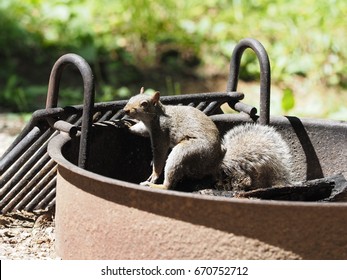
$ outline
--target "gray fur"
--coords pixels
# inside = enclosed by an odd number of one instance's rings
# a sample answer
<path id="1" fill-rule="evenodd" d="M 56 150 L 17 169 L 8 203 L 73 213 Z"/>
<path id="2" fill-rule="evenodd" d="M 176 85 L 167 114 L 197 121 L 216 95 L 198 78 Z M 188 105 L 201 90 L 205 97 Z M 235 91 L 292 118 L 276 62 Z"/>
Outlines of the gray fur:
<path id="1" fill-rule="evenodd" d="M 222 144 L 226 152 L 223 160 L 220 166 L 221 172 L 218 183 L 218 187 L 226 190 L 245 191 L 260 188 L 266 188 L 274 186 L 283 186 L 290 182 L 292 163 L 290 150 L 287 144 L 279 133 L 273 127 L 256 124 L 244 124 L 236 127 L 227 132 L 223 138 Z"/>

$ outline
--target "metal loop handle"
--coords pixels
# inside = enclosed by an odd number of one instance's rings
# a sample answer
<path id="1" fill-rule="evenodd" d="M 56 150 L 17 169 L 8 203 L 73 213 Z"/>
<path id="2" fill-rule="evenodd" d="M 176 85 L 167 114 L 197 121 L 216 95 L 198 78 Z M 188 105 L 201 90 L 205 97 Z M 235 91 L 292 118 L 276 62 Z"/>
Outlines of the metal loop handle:
<path id="1" fill-rule="evenodd" d="M 89 65 L 83 58 L 78 55 L 74 54 L 65 54 L 58 59 L 54 65 L 51 72 L 49 81 L 47 97 L 46 104 L 46 109 L 51 108 L 57 107 L 58 99 L 59 87 L 62 74 L 63 70 L 66 65 L 71 64 L 77 67 L 80 72 L 82 76 L 84 88 L 84 96 L 82 120 L 81 134 L 79 151 L 78 166 L 82 168 L 87 169 L 87 162 L 89 151 L 90 134 L 92 123 L 92 113 L 94 105 L 95 87 L 94 81 L 94 77 L 91 69 Z"/>
<path id="2" fill-rule="evenodd" d="M 270 63 L 267 52 L 262 44 L 258 41 L 251 38 L 247 38 L 242 40 L 238 43 L 234 49 L 231 59 L 230 66 L 230 71 L 229 78 L 227 86 L 227 92 L 237 91 L 241 58 L 244 52 L 247 48 L 251 48 L 256 54 L 260 65 L 260 105 L 259 124 L 269 124 L 270 112 L 270 98 L 271 76 Z"/>

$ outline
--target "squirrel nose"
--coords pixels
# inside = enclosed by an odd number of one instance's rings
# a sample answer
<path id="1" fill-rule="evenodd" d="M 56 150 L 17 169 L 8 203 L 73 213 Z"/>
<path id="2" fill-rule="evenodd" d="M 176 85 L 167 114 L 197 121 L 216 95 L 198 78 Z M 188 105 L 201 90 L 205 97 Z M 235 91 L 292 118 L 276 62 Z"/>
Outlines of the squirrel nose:
<path id="1" fill-rule="evenodd" d="M 129 109 L 124 108 L 123 111 L 126 115 L 129 115 L 130 111 Z"/>

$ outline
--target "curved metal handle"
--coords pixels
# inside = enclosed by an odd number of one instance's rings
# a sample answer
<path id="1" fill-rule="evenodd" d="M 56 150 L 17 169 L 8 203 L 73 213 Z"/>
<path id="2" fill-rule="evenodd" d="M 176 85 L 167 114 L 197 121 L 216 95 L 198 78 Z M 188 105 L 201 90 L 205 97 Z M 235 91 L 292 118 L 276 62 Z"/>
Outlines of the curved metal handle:
<path id="1" fill-rule="evenodd" d="M 239 74 L 241 58 L 244 52 L 247 48 L 251 48 L 256 54 L 260 65 L 260 109 L 259 124 L 269 124 L 270 112 L 270 98 L 271 76 L 270 63 L 267 52 L 262 44 L 258 41 L 251 38 L 247 38 L 240 41 L 236 46 L 234 50 L 231 58 L 230 67 L 230 73 L 228 82 L 227 87 L 227 92 L 236 91 L 237 89 Z"/>
<path id="2" fill-rule="evenodd" d="M 87 169 L 87 161 L 89 153 L 90 134 L 92 123 L 92 116 L 93 111 L 95 90 L 94 77 L 91 69 L 89 65 L 83 58 L 78 55 L 74 54 L 65 54 L 58 59 L 54 65 L 51 72 L 49 81 L 47 97 L 46 104 L 46 109 L 51 108 L 57 107 L 58 99 L 59 87 L 62 74 L 63 70 L 67 64 L 72 64 L 77 67 L 80 72 L 82 76 L 84 88 L 84 96 L 82 120 L 81 134 L 79 151 L 78 166 L 82 168 Z"/>

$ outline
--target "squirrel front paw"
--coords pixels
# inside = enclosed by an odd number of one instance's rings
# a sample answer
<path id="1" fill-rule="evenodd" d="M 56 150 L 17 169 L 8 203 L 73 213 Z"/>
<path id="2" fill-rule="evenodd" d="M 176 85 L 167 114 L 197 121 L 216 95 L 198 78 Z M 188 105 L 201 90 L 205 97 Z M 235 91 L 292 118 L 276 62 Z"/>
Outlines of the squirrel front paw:
<path id="1" fill-rule="evenodd" d="M 163 184 L 155 184 L 148 181 L 144 181 L 146 182 L 141 182 L 140 185 L 145 186 L 147 186 L 151 188 L 162 189 L 166 190 L 169 188 Z"/>
<path id="2" fill-rule="evenodd" d="M 149 188 L 149 184 L 151 184 L 149 181 L 146 181 L 138 183 L 143 186 L 148 186 Z"/>

